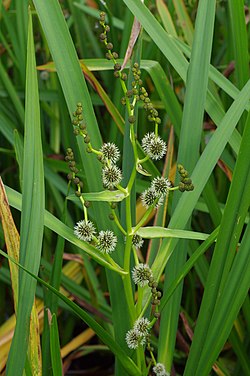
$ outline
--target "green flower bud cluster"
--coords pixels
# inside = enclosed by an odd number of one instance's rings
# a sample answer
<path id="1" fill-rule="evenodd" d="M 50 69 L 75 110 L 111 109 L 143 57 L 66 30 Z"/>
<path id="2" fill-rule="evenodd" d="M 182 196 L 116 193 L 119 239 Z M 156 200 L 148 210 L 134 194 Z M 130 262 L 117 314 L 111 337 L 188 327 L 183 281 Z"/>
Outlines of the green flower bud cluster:
<path id="1" fill-rule="evenodd" d="M 192 191 L 194 188 L 194 186 L 191 179 L 188 177 L 188 173 L 181 164 L 178 164 L 177 168 L 181 178 L 181 180 L 179 184 L 179 189 L 181 192 L 188 191 Z"/>
<path id="2" fill-rule="evenodd" d="M 100 41 L 103 42 L 107 50 L 106 57 L 108 60 L 112 60 L 114 63 L 114 76 L 121 79 L 124 81 L 128 80 L 127 79 L 127 74 L 122 72 L 120 72 L 121 68 L 121 64 L 117 63 L 116 61 L 119 57 L 117 52 L 113 51 L 113 45 L 109 40 L 108 42 L 107 34 L 110 30 L 110 26 L 105 23 L 105 16 L 106 16 L 105 12 L 101 12 L 99 22 L 102 28 L 103 29 L 101 34 L 100 35 Z"/>
<path id="3" fill-rule="evenodd" d="M 160 303 L 160 301 L 162 294 L 157 288 L 158 287 L 158 283 L 155 281 L 153 276 L 152 275 L 149 279 L 148 285 L 151 289 L 152 297 L 152 302 L 151 300 L 152 305 L 154 305 L 158 306 Z M 157 318 L 159 318 L 160 315 L 159 312 L 154 312 L 154 316 Z"/>
<path id="4" fill-rule="evenodd" d="M 72 172 L 68 174 L 68 180 L 72 180 L 75 175 L 76 174 L 77 174 L 79 170 L 76 167 L 76 163 L 74 158 L 74 154 L 71 148 L 67 148 L 66 152 L 65 161 L 69 162 L 68 163 L 68 166 L 71 171 Z"/>
<path id="5" fill-rule="evenodd" d="M 139 68 L 139 64 L 135 62 L 133 66 L 132 70 L 134 81 L 132 81 L 132 89 L 137 88 L 143 84 L 143 83 L 141 79 L 141 70 Z M 134 93 L 135 95 L 135 90 Z M 138 99 L 139 101 L 139 98 Z"/>
<path id="6" fill-rule="evenodd" d="M 145 88 L 146 87 L 141 87 L 140 90 L 140 99 L 143 103 L 144 102 L 143 108 L 148 112 L 149 112 L 148 119 L 151 122 L 153 122 L 157 124 L 161 124 L 161 120 L 159 116 L 158 112 L 154 107 L 151 101 Z"/>
<path id="7" fill-rule="evenodd" d="M 65 161 L 69 162 L 68 163 L 68 166 L 70 170 L 70 173 L 68 173 L 67 178 L 70 182 L 74 183 L 77 187 L 76 193 L 75 191 L 76 196 L 80 197 L 81 195 L 81 190 L 83 187 L 83 183 L 80 179 L 80 178 L 76 176 L 79 171 L 76 166 L 76 163 L 74 158 L 74 154 L 71 148 L 67 148 L 66 152 Z"/>
<path id="8" fill-rule="evenodd" d="M 77 137 L 77 135 L 82 135 L 84 138 L 84 142 L 87 144 L 91 143 L 90 142 L 90 138 L 87 131 L 86 126 L 86 125 L 83 120 L 83 114 L 82 116 L 83 111 L 82 104 L 79 102 L 77 105 L 76 111 L 73 112 L 73 118 L 72 123 L 74 127 L 74 133 Z"/>

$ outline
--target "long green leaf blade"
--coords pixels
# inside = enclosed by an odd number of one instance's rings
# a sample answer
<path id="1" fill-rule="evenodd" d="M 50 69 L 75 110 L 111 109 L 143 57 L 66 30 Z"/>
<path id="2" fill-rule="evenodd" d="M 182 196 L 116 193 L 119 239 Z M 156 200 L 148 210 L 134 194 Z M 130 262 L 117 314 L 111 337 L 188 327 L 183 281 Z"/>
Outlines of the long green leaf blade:
<path id="1" fill-rule="evenodd" d="M 201 138 L 208 83 L 208 78 L 213 36 L 215 12 L 215 1 L 200 0 L 199 4 L 195 26 L 194 38 L 187 78 L 186 91 L 179 147 L 178 158 L 179 163 L 183 164 L 188 171 L 192 171 L 199 157 L 199 153 Z M 161 320 L 158 353 L 159 361 L 165 364 L 170 372 L 174 351 L 182 291 L 182 285 L 181 284 L 169 301 L 162 315 L 165 319 Z M 179 247 L 179 252 L 173 254 L 166 267 L 165 273 L 169 277 L 165 280 L 164 291 L 168 291 L 169 286 L 179 273 L 186 259 L 188 245 L 187 242 L 180 242 Z M 174 197 L 173 204 L 175 208 L 181 195 L 179 192 Z"/>
<path id="2" fill-rule="evenodd" d="M 30 11 L 29 18 L 27 58 L 26 77 L 26 100 L 24 152 L 23 190 L 20 241 L 20 262 L 37 275 L 40 263 L 42 244 L 44 220 L 44 182 L 43 159 L 40 124 L 40 114 L 38 90 L 33 34 L 31 13 Z M 30 314 L 34 300 L 36 285 L 36 281 L 25 273 L 21 272 L 19 276 L 19 301 L 16 327 L 9 355 L 7 366 L 7 375 L 22 375 L 25 364 L 29 335 Z"/>

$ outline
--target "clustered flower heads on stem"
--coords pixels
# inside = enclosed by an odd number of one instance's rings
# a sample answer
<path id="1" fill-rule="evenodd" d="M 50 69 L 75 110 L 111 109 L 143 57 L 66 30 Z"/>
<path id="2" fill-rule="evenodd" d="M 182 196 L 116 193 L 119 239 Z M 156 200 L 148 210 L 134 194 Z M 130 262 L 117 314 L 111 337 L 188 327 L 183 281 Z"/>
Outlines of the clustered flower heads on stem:
<path id="1" fill-rule="evenodd" d="M 89 202 L 85 200 L 82 194 L 82 190 L 83 184 L 76 175 L 79 171 L 76 167 L 76 163 L 74 159 L 74 154 L 71 148 L 68 148 L 65 159 L 68 163 L 69 167 L 71 171 L 68 175 L 68 179 L 70 183 L 72 182 L 77 185 L 77 189 L 75 193 L 82 203 L 84 212 L 84 219 L 77 222 L 74 228 L 74 234 L 81 240 L 88 242 L 93 242 L 102 253 L 109 254 L 115 250 L 117 243 L 117 236 L 110 230 L 101 230 L 98 235 L 94 223 L 88 219 L 87 209 L 89 206 Z M 87 151 L 96 154 L 103 165 L 102 172 L 102 178 L 105 188 L 112 189 L 121 182 L 122 176 L 120 169 L 115 164 L 118 160 L 120 156 L 119 150 L 115 144 L 111 143 L 104 143 L 99 151 L 94 149 L 91 144 L 83 117 L 82 113 L 83 111 L 81 103 L 79 102 L 76 110 L 73 114 L 73 118 L 72 123 L 74 127 L 74 134 L 77 136 L 82 136 L 87 146 Z"/>
<path id="2" fill-rule="evenodd" d="M 144 191 L 141 195 L 141 200 L 143 205 L 147 208 L 151 206 L 158 208 L 159 206 L 163 204 L 164 197 L 169 194 L 168 193 L 172 186 L 171 182 L 167 179 L 163 177 L 155 177 L 151 183 L 150 187 Z"/>
<path id="3" fill-rule="evenodd" d="M 137 319 L 132 329 L 127 332 L 125 337 L 127 345 L 130 349 L 135 349 L 140 345 L 144 345 L 146 342 L 149 335 L 150 325 L 150 321 L 146 318 L 142 317 L 142 318 Z"/>
<path id="4" fill-rule="evenodd" d="M 111 210 L 110 219 L 114 220 L 119 229 L 126 237 L 126 243 L 124 255 L 124 269 L 128 274 L 123 281 L 126 293 L 126 300 L 133 306 L 134 299 L 130 276 L 135 284 L 138 285 L 138 300 L 136 310 L 140 311 L 141 304 L 141 288 L 151 288 L 152 303 L 154 317 L 151 322 L 140 314 L 133 326 L 126 334 L 125 339 L 129 348 L 134 349 L 141 345 L 147 344 L 147 349 L 151 355 L 153 371 L 156 376 L 168 376 L 163 364 L 156 362 L 150 342 L 150 331 L 156 321 L 160 316 L 159 308 L 161 296 L 161 292 L 150 268 L 147 264 L 139 263 L 136 249 L 142 248 L 143 240 L 137 233 L 154 208 L 161 206 L 170 190 L 188 191 L 193 189 L 193 184 L 186 171 L 182 165 L 177 165 L 181 180 L 177 187 L 173 187 L 170 181 L 163 177 L 157 177 L 153 179 L 149 188 L 144 191 L 141 196 L 142 203 L 147 209 L 142 219 L 133 228 L 130 209 L 131 205 L 130 196 L 131 190 L 136 178 L 136 171 L 147 176 L 151 175 L 141 166 L 148 160 L 158 161 L 164 157 L 167 151 L 167 144 L 160 136 L 158 130 L 161 120 L 157 111 L 150 99 L 141 79 L 141 71 L 138 63 L 134 63 L 132 69 L 133 78 L 130 89 L 126 86 L 127 74 L 123 72 L 121 64 L 117 61 L 118 55 L 113 49 L 113 45 L 108 38 L 110 28 L 105 22 L 105 13 L 101 11 L 99 23 L 102 28 L 100 38 L 106 49 L 106 57 L 114 63 L 114 76 L 119 79 L 124 95 L 121 101 L 126 107 L 130 130 L 129 134 L 134 156 L 134 166 L 126 188 L 120 186 L 122 179 L 122 171 L 116 164 L 120 157 L 120 152 L 117 146 L 111 142 L 105 142 L 98 151 L 91 145 L 90 138 L 83 117 L 83 111 L 81 103 L 77 103 L 77 108 L 73 115 L 74 135 L 83 137 L 87 147 L 87 151 L 95 154 L 102 165 L 102 172 L 101 177 L 104 188 L 110 190 L 118 189 L 125 194 L 126 206 L 126 229 L 120 224 L 118 211 L 114 210 L 117 204 L 109 202 Z M 83 205 L 84 219 L 77 222 L 74 228 L 74 233 L 79 239 L 94 244 L 99 251 L 106 255 L 114 251 L 117 244 L 117 238 L 112 230 L 102 230 L 98 233 L 93 222 L 88 219 L 88 203 L 84 198 L 82 191 L 83 184 L 77 175 L 78 171 L 72 150 L 68 148 L 66 157 L 70 170 L 68 175 L 69 183 L 73 182 L 77 187 L 76 194 Z M 148 120 L 154 124 L 154 130 L 145 134 L 141 141 L 142 149 L 146 155 L 142 159 L 138 159 L 138 149 L 135 130 L 136 117 L 135 106 L 138 101 L 142 101 Z M 136 266 L 130 271 L 131 247 L 133 250 Z M 129 297 L 129 290 L 132 291 Z M 131 318 L 133 313 L 131 308 Z"/>

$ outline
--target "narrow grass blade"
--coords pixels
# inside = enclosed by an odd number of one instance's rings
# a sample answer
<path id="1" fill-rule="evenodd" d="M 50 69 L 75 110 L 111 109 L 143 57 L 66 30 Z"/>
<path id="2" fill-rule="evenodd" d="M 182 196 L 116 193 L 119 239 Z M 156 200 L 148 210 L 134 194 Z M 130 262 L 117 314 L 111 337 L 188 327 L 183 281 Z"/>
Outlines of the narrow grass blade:
<path id="1" fill-rule="evenodd" d="M 250 243 L 250 223 L 248 225 L 242 241 L 239 251 L 235 257 L 235 261 L 231 270 L 227 277 L 226 284 L 226 288 L 218 300 L 217 305 L 212 318 L 209 329 L 209 333 L 203 346 L 202 351 L 196 366 L 192 371 L 185 371 L 185 375 L 195 375 L 204 376 L 208 374 L 212 366 L 228 337 L 238 313 L 247 295 L 250 284 L 250 277 L 249 273 L 250 263 L 250 255 L 249 251 Z"/>
<path id="2" fill-rule="evenodd" d="M 244 1 L 242 0 L 236 2 L 233 0 L 229 0 L 228 4 L 229 10 L 230 19 L 231 35 L 234 54 L 236 80 L 237 86 L 240 90 L 243 87 L 249 78 L 249 61 L 248 40 L 246 20 L 244 5 Z M 243 131 L 244 124 L 247 117 L 244 114 L 239 124 L 239 128 L 242 133 Z"/>
<path id="3" fill-rule="evenodd" d="M 53 375 L 61 375 L 63 374 L 62 369 L 62 362 L 60 352 L 59 332 L 58 330 L 57 319 L 55 314 L 52 314 L 52 317 L 50 317 L 50 343 L 51 355 L 52 367 Z M 49 311 L 48 314 L 50 314 L 51 315 Z"/>
<path id="4" fill-rule="evenodd" d="M 182 28 L 184 35 L 185 38 L 189 45 L 191 46 L 193 42 L 193 36 L 194 32 L 192 23 L 189 16 L 183 0 L 173 0 L 173 2 L 176 12 L 179 22 L 181 28 Z"/>
<path id="5" fill-rule="evenodd" d="M 20 186 L 22 189 L 23 179 L 23 139 L 22 137 L 17 130 L 16 128 L 14 131 L 14 145 L 16 157 L 17 163 L 18 161 L 19 171 L 19 178 Z"/>
<path id="6" fill-rule="evenodd" d="M 142 227 L 137 231 L 138 235 L 139 235 L 144 238 L 165 238 L 172 237 L 182 239 L 188 239 L 205 240 L 207 239 L 209 235 L 207 234 L 190 231 L 165 228 L 164 228 L 156 226 L 152 227 Z"/>
<path id="7" fill-rule="evenodd" d="M 25 127 L 24 152 L 24 164 L 23 179 L 24 177 L 23 190 L 21 224 L 20 247 L 20 261 L 36 275 L 39 269 L 42 243 L 44 220 L 44 185 L 43 164 L 42 143 L 41 145 L 40 115 L 36 67 L 31 13 L 29 13 L 29 26 L 27 56 L 26 81 L 26 104 Z M 21 272 L 19 278 L 19 300 L 23 303 L 18 305 L 17 320 L 16 327 L 11 347 L 7 365 L 7 375 L 22 375 L 25 364 L 28 345 L 30 316 L 35 294 L 36 285 L 36 281 L 25 273 Z"/>
<path id="8" fill-rule="evenodd" d="M 0 216 L 7 250 L 9 255 L 13 258 L 18 262 L 19 260 L 19 253 L 20 241 L 19 234 L 16 228 L 9 206 L 8 201 L 2 180 L 0 177 Z M 15 311 L 17 311 L 18 301 L 18 270 L 16 266 L 12 263 L 9 264 L 10 267 L 11 279 L 13 294 Z"/>
<path id="9" fill-rule="evenodd" d="M 11 80 L 7 74 L 4 68 L 2 63 L 0 61 L 0 79 L 5 87 L 7 92 L 18 115 L 21 122 L 22 124 L 24 121 L 24 108 L 19 97 L 18 96 L 13 84 Z"/>
<path id="10" fill-rule="evenodd" d="M 84 199 L 88 201 L 94 201 L 119 202 L 125 199 L 126 198 L 126 194 L 122 192 L 117 190 L 115 191 L 109 191 L 105 190 L 107 191 L 84 193 L 83 195 Z M 75 201 L 79 201 L 79 198 L 72 194 L 67 197 L 68 200 Z"/>
<path id="11" fill-rule="evenodd" d="M 156 0 L 156 5 L 164 27 L 169 34 L 174 36 L 177 37 L 177 33 L 175 27 L 170 13 L 166 4 L 163 0 Z"/>
<path id="12" fill-rule="evenodd" d="M 236 86 L 240 89 L 243 87 L 249 78 L 249 63 L 248 44 L 248 40 L 246 24 L 244 5 L 244 1 L 242 0 L 237 1 L 229 0 L 228 3 L 230 19 L 231 33 L 233 41 L 234 56 L 235 62 L 235 70 L 237 82 Z"/>

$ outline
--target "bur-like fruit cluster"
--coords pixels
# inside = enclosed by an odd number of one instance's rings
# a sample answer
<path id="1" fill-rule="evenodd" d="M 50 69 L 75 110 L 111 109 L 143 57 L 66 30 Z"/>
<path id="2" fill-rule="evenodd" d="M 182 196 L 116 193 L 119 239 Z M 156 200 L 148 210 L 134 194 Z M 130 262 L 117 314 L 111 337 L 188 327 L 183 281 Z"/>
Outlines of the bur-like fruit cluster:
<path id="1" fill-rule="evenodd" d="M 144 345 L 146 342 L 147 338 L 149 335 L 150 325 L 150 321 L 146 318 L 142 317 L 142 318 L 137 319 L 132 329 L 127 332 L 126 335 L 125 339 L 128 347 L 132 349 L 136 349 L 139 345 Z"/>
<path id="2" fill-rule="evenodd" d="M 153 205 L 156 209 L 157 208 L 162 205 L 164 201 L 164 197 L 169 194 L 169 190 L 171 187 L 171 182 L 167 179 L 163 177 L 155 177 L 151 183 L 150 187 L 144 191 L 141 195 L 141 200 L 144 207 L 148 208 Z"/>
<path id="3" fill-rule="evenodd" d="M 91 242 L 93 238 L 96 233 L 96 230 L 94 225 L 93 222 L 92 222 L 88 220 L 82 220 L 78 222 L 77 223 L 74 228 L 74 233 L 78 238 L 87 242 Z"/>
<path id="4" fill-rule="evenodd" d="M 144 241 L 142 237 L 140 235 L 136 234 L 134 234 L 132 238 L 132 243 L 135 248 L 140 249 L 143 245 Z"/>
<path id="5" fill-rule="evenodd" d="M 167 373 L 165 367 L 162 363 L 158 363 L 153 367 L 153 371 L 156 376 L 169 376 L 169 375 L 168 371 Z"/>
<path id="6" fill-rule="evenodd" d="M 149 281 L 149 280 L 152 276 L 152 272 L 150 268 L 147 264 L 139 263 L 141 264 L 136 265 L 132 270 L 132 278 L 135 284 L 137 284 L 141 287 L 143 287 L 147 285 Z"/>
<path id="7" fill-rule="evenodd" d="M 117 238 L 113 232 L 114 231 L 109 230 L 103 231 L 104 230 L 100 231 L 97 240 L 97 248 L 103 253 L 109 254 L 115 250 L 117 243 Z"/>
<path id="8" fill-rule="evenodd" d="M 166 154 L 167 146 L 160 136 L 156 136 L 154 132 L 150 132 L 145 135 L 142 140 L 142 148 L 147 155 L 153 160 L 158 160 L 162 159 L 165 154 Z"/>

